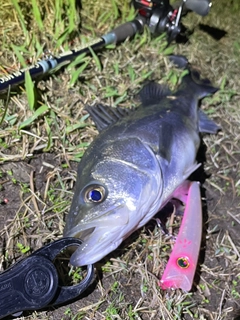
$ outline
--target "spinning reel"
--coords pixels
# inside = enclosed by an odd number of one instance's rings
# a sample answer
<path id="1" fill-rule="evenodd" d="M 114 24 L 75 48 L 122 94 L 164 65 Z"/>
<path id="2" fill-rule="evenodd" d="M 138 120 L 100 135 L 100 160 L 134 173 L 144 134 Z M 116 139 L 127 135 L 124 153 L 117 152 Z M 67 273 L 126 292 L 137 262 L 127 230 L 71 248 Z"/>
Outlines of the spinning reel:
<path id="1" fill-rule="evenodd" d="M 181 31 L 181 25 L 180 21 L 183 14 L 190 10 L 202 16 L 207 15 L 210 9 L 211 5 L 211 0 L 182 0 L 174 5 L 170 5 L 169 0 L 133 0 L 133 6 L 137 9 L 139 13 L 139 18 L 144 17 L 149 28 L 152 34 L 158 35 L 166 31 L 168 38 L 168 43 L 175 39 Z"/>

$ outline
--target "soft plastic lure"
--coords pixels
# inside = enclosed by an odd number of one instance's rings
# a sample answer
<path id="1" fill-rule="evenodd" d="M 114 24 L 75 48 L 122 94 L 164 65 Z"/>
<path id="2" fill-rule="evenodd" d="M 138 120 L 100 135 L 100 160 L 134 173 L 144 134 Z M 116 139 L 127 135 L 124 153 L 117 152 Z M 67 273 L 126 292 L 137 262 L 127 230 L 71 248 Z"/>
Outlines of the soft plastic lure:
<path id="1" fill-rule="evenodd" d="M 175 289 L 179 288 L 185 291 L 191 291 L 193 280 L 197 265 L 200 248 L 202 232 L 202 211 L 200 189 L 198 182 L 190 182 L 189 187 L 184 214 L 177 239 L 162 277 L 159 283 L 162 289 L 168 289 L 170 288 Z"/>

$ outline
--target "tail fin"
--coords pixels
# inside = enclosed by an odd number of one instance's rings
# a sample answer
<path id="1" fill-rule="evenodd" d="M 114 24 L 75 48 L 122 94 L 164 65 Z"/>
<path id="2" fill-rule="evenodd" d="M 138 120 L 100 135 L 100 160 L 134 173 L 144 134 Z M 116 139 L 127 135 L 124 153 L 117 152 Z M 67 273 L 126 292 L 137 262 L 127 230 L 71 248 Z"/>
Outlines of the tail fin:
<path id="1" fill-rule="evenodd" d="M 194 96 L 198 99 L 201 99 L 209 95 L 214 94 L 217 90 L 218 92 L 219 88 L 213 87 L 209 79 L 202 79 L 201 80 L 199 72 L 190 68 L 189 69 L 189 74 L 183 77 L 182 82 L 178 89 L 177 95 L 182 93 L 184 91 L 186 95 L 186 92 Z"/>
<path id="2" fill-rule="evenodd" d="M 182 82 L 175 94 L 177 96 L 181 96 L 188 100 L 189 96 L 193 97 L 198 100 L 216 92 L 218 88 L 212 86 L 211 82 L 207 79 L 201 79 L 199 72 L 191 68 L 190 64 L 186 58 L 186 57 L 179 55 L 170 55 L 170 61 L 175 64 L 177 68 L 188 70 L 189 73 L 183 77 Z M 202 110 L 198 110 L 199 131 L 209 133 L 216 134 L 222 128 L 215 123 L 215 122 L 208 118 L 208 117 Z"/>
<path id="3" fill-rule="evenodd" d="M 171 55 L 169 58 L 170 60 L 177 68 L 182 69 L 188 70 L 189 72 L 183 79 L 181 84 L 178 89 L 177 94 L 177 95 L 182 94 L 182 91 L 188 92 L 192 95 L 194 95 L 199 99 L 201 99 L 211 94 L 215 93 L 218 89 L 218 88 L 212 86 L 211 82 L 207 79 L 201 79 L 200 76 L 199 72 L 191 68 L 191 66 L 186 57 L 185 57 L 181 55 Z"/>

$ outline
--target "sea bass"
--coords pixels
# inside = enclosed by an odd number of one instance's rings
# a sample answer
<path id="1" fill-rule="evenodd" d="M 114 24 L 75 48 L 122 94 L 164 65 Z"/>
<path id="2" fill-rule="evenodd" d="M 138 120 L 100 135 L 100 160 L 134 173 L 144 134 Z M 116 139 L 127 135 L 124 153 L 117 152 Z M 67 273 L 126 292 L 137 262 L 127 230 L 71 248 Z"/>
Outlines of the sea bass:
<path id="1" fill-rule="evenodd" d="M 78 237 L 85 241 L 83 245 L 75 251 L 71 258 L 70 263 L 75 266 L 81 266 L 95 263 L 114 250 L 133 232 L 144 225 L 173 198 L 179 198 L 179 190 L 187 178 L 201 165 L 196 162 L 196 156 L 200 143 L 200 137 L 199 132 L 216 133 L 220 128 L 212 121 L 198 108 L 199 100 L 217 91 L 208 80 L 200 80 L 198 72 L 191 72 L 182 79 L 181 84 L 176 92 L 172 92 L 167 88 L 155 82 L 148 83 L 140 92 L 141 105 L 134 110 L 128 111 L 123 109 L 100 105 L 86 107 L 95 122 L 100 133 L 91 144 L 81 159 L 78 169 L 75 191 L 64 231 L 64 237 Z"/>

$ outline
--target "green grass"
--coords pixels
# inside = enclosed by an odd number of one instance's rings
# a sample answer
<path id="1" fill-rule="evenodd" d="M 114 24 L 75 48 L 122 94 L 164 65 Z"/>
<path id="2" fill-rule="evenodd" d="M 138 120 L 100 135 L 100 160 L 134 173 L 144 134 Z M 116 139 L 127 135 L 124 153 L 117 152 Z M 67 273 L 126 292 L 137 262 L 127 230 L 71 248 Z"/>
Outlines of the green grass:
<path id="1" fill-rule="evenodd" d="M 183 74 L 171 66 L 166 57 L 170 53 L 179 53 L 185 55 L 204 77 L 208 77 L 220 90 L 217 94 L 204 100 L 201 108 L 222 126 L 223 131 L 216 136 L 204 136 L 204 142 L 207 148 L 205 170 L 210 176 L 205 183 L 208 212 L 204 249 L 205 257 L 200 263 L 195 292 L 185 293 L 179 290 L 167 292 L 161 291 L 157 284 L 167 262 L 172 246 L 171 241 L 156 228 L 151 232 L 142 229 L 130 237 L 121 247 L 96 266 L 98 279 L 93 290 L 79 301 L 52 311 L 31 313 L 26 319 L 92 319 L 96 320 L 109 319 L 139 320 L 208 319 L 228 320 L 234 317 L 235 306 L 239 303 L 239 209 L 240 180 L 239 127 L 240 120 L 239 105 L 239 43 L 237 26 L 240 18 L 238 1 L 215 0 L 210 15 L 204 18 L 189 13 L 183 21 L 187 28 L 195 31 L 187 44 L 173 44 L 167 48 L 164 35 L 153 38 L 146 27 L 142 34 L 117 46 L 111 45 L 97 53 L 93 52 L 88 56 L 83 55 L 52 75 L 32 82 L 28 73 L 24 84 L 7 96 L 3 95 L 0 102 L 0 187 L 1 199 L 8 197 L 8 205 L 0 205 L 0 244 L 3 249 L 0 258 L 0 270 L 49 242 L 60 238 L 63 232 L 65 217 L 69 210 L 76 176 L 76 167 L 86 149 L 98 133 L 84 109 L 84 105 L 99 102 L 129 108 L 138 104 L 136 94 L 146 80 L 156 79 L 161 83 L 167 83 L 172 89 L 180 82 Z M 50 55 L 57 55 L 72 48 L 84 45 L 91 39 L 95 39 L 124 22 L 133 19 L 134 11 L 126 0 L 82 1 L 82 9 L 75 6 L 74 0 L 35 0 L 27 1 L 5 0 L 0 12 L 0 76 L 20 69 Z M 228 31 L 227 35 L 218 42 L 198 28 L 199 22 Z M 81 275 L 74 269 L 72 275 L 75 282 Z M 177 233 L 177 226 L 173 231 Z"/>

